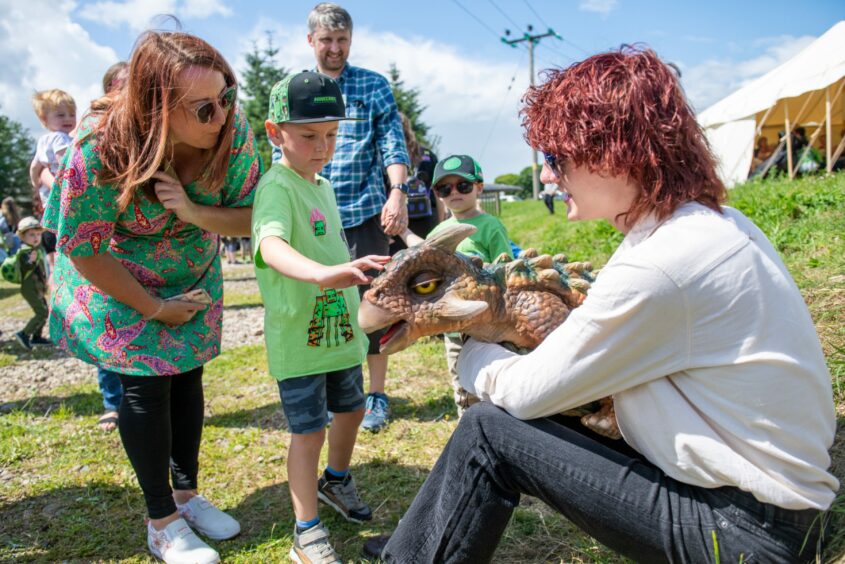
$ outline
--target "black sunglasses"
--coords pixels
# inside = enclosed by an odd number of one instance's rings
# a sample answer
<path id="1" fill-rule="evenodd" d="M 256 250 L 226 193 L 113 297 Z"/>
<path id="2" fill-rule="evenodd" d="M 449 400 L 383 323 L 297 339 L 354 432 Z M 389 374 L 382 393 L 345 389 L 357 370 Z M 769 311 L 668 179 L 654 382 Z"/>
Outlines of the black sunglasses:
<path id="1" fill-rule="evenodd" d="M 550 170 L 558 177 L 557 161 L 557 157 L 554 155 L 549 153 L 543 152 L 544 159 Z"/>
<path id="2" fill-rule="evenodd" d="M 197 119 L 201 124 L 207 124 L 213 119 L 218 105 L 224 113 L 229 112 L 234 105 L 237 95 L 237 87 L 233 85 L 229 87 L 220 94 L 217 101 L 208 101 L 192 109 Z"/>
<path id="3" fill-rule="evenodd" d="M 468 194 L 473 191 L 474 187 L 473 183 L 466 181 L 462 181 L 455 184 L 436 184 L 433 189 L 438 197 L 443 198 L 448 197 L 452 192 L 453 186 L 456 188 L 458 193 L 463 194 Z"/>

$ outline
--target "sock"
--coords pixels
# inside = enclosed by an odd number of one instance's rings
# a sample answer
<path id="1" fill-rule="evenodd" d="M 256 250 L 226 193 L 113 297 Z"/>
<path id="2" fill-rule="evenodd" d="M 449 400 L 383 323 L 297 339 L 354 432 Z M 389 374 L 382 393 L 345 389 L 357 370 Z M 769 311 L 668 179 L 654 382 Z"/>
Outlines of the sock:
<path id="1" fill-rule="evenodd" d="M 319 516 L 318 516 L 308 521 L 302 521 L 296 518 L 296 530 L 297 534 L 300 534 L 321 522 Z"/>
<path id="2" fill-rule="evenodd" d="M 349 474 L 349 470 L 339 471 L 334 469 L 330 466 L 327 466 L 324 472 L 324 476 L 327 481 L 334 482 L 338 482 L 343 481 L 348 474 Z"/>

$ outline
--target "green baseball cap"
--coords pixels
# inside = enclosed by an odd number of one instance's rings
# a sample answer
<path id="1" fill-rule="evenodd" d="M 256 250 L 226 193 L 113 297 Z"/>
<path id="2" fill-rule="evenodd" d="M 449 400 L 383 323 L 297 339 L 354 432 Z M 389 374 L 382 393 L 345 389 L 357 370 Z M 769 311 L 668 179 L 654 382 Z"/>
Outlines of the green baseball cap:
<path id="1" fill-rule="evenodd" d="M 274 85 L 270 94 L 270 98 L 268 119 L 275 123 L 316 123 L 329 121 L 350 120 L 358 118 L 347 118 L 345 114 L 345 106 L 340 88 L 332 78 L 320 73 L 311 71 L 305 71 L 289 75 Z"/>
<path id="2" fill-rule="evenodd" d="M 435 167 L 433 176 L 432 185 L 435 185 L 441 179 L 446 176 L 453 175 L 457 175 L 472 182 L 483 182 L 483 176 L 481 167 L 476 160 L 467 155 L 453 155 L 439 161 Z"/>

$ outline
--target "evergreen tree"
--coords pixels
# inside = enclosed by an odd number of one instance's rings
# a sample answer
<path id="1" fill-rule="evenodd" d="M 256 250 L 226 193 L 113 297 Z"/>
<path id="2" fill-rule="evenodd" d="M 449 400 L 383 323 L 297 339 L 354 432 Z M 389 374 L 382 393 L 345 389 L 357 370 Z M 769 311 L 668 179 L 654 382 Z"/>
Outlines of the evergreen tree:
<path id="1" fill-rule="evenodd" d="M 34 151 L 34 143 L 27 130 L 18 122 L 13 120 L 5 115 L 0 114 L 0 200 L 8 196 L 14 197 L 17 203 L 26 209 L 28 208 L 32 199 L 32 192 L 29 176 L 29 167 Z"/>
<path id="2" fill-rule="evenodd" d="M 271 147 L 266 135 L 264 123 L 268 115 L 270 93 L 274 84 L 287 76 L 288 72 L 285 68 L 279 67 L 275 61 L 275 56 L 280 50 L 274 46 L 271 35 L 268 31 L 267 38 L 267 45 L 259 49 L 258 45 L 254 42 L 252 52 L 246 55 L 246 68 L 243 72 L 243 80 L 241 86 L 243 97 L 242 106 L 256 139 L 257 146 L 265 165 L 269 167 L 271 160 Z"/>
<path id="3" fill-rule="evenodd" d="M 388 73 L 389 81 L 391 88 L 399 110 L 408 118 L 416 135 L 418 141 L 423 145 L 430 148 L 435 149 L 439 141 L 439 137 L 430 135 L 430 128 L 426 123 L 422 121 L 421 114 L 426 108 L 419 102 L 420 89 L 407 88 L 404 82 L 400 77 L 400 73 L 395 63 L 391 63 Z"/>

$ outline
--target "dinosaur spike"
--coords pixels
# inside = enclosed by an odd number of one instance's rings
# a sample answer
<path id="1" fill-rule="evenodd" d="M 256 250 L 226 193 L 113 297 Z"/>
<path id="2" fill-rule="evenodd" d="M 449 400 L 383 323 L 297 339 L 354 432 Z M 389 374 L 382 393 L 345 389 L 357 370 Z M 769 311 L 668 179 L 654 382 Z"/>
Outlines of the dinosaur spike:
<path id="1" fill-rule="evenodd" d="M 508 272 L 512 272 L 516 270 L 525 270 L 526 266 L 525 262 L 521 257 L 512 261 L 507 265 L 508 269 Z"/>
<path id="2" fill-rule="evenodd" d="M 565 265 L 564 269 L 569 272 L 579 273 L 588 272 L 592 270 L 592 264 L 588 262 L 570 262 Z"/>
<path id="3" fill-rule="evenodd" d="M 475 255 L 473 255 L 469 257 L 471 263 L 475 266 L 479 268 L 483 268 L 484 263 L 482 258 Z"/>
<path id="4" fill-rule="evenodd" d="M 537 269 L 544 269 L 551 268 L 553 263 L 553 259 L 550 255 L 544 254 L 530 260 L 529 263 L 531 266 Z"/>
<path id="5" fill-rule="evenodd" d="M 461 223 L 449 226 L 444 229 L 425 241 L 422 245 L 429 247 L 435 247 L 443 250 L 449 253 L 454 253 L 460 242 L 477 231 L 477 228 L 471 225 Z"/>
<path id="6" fill-rule="evenodd" d="M 501 253 L 495 258 L 491 264 L 500 264 L 504 263 L 509 262 L 512 260 L 511 256 L 504 252 Z"/>
<path id="7" fill-rule="evenodd" d="M 553 260 L 556 262 L 563 264 L 567 263 L 568 259 L 566 255 L 562 253 L 560 253 L 553 256 Z"/>
<path id="8" fill-rule="evenodd" d="M 583 279 L 579 278 L 570 278 L 569 283 L 570 287 L 574 289 L 585 293 L 591 287 L 590 283 Z"/>
<path id="9" fill-rule="evenodd" d="M 537 276 L 540 281 L 545 282 L 555 282 L 560 283 L 560 273 L 552 268 L 548 268 L 539 271 Z"/>
<path id="10" fill-rule="evenodd" d="M 466 300 L 453 293 L 447 293 L 438 303 L 437 313 L 440 318 L 456 321 L 469 319 L 483 313 L 490 305 L 486 302 L 482 301 Z"/>
<path id="11" fill-rule="evenodd" d="M 526 248 L 519 254 L 519 258 L 527 259 L 536 258 L 539 254 L 537 249 L 533 248 Z"/>

